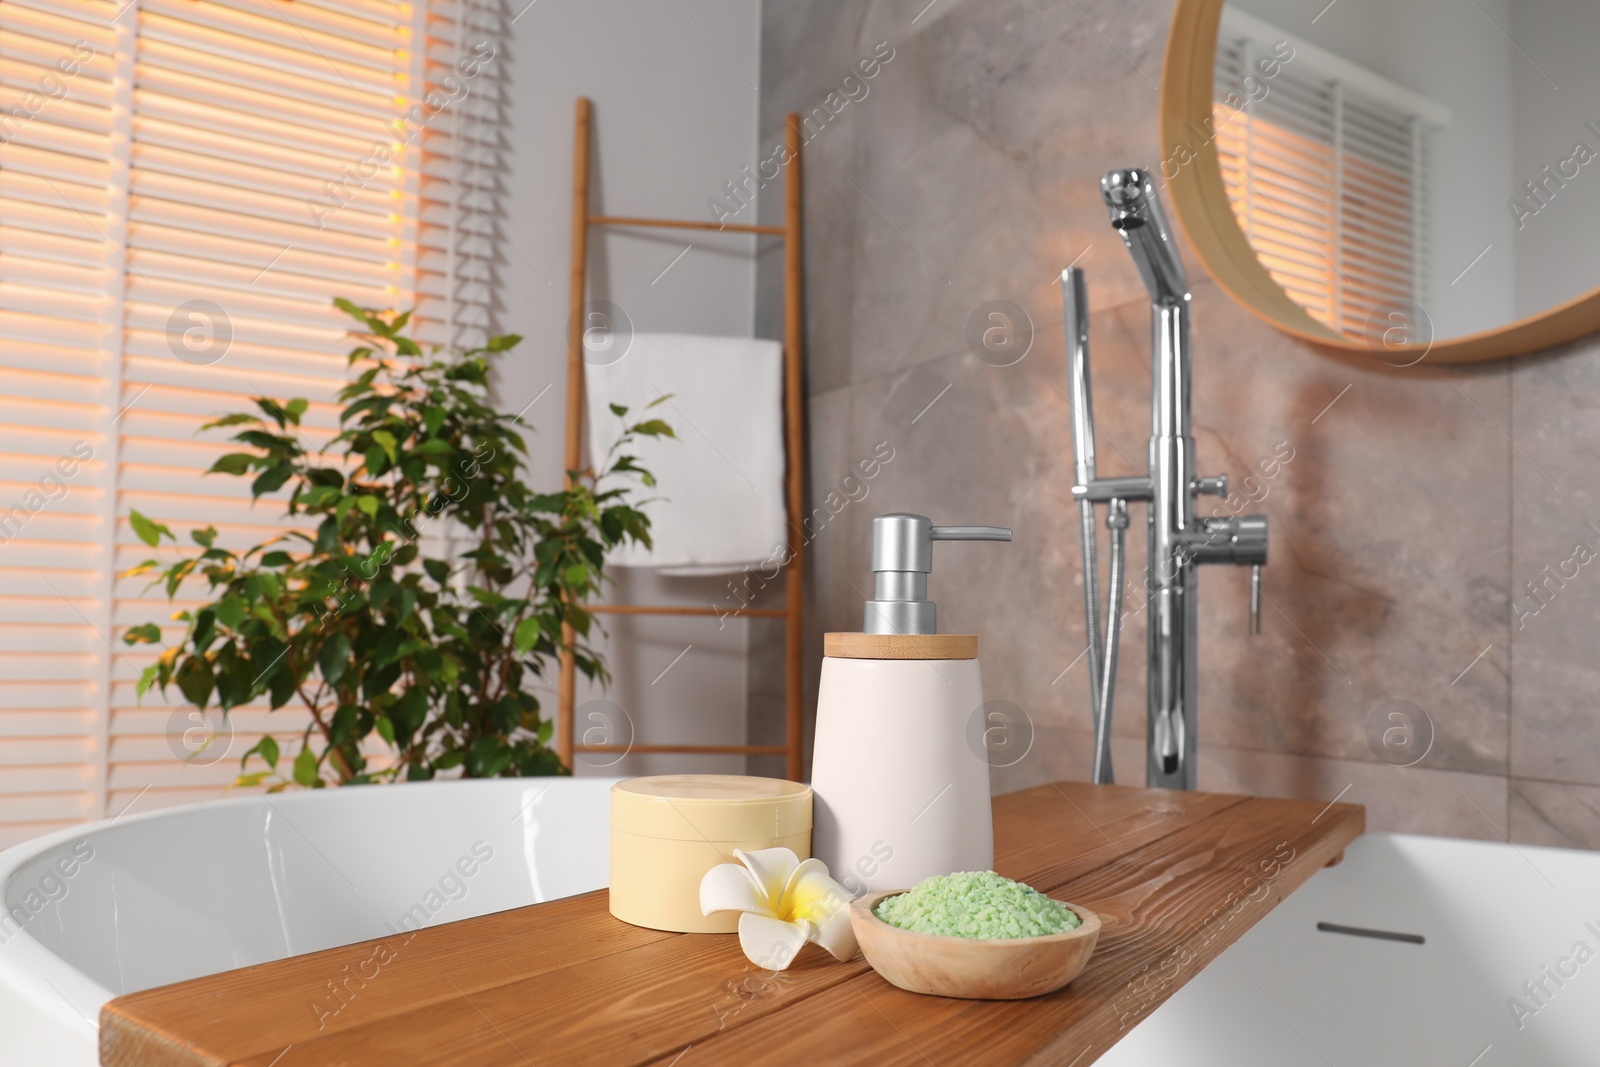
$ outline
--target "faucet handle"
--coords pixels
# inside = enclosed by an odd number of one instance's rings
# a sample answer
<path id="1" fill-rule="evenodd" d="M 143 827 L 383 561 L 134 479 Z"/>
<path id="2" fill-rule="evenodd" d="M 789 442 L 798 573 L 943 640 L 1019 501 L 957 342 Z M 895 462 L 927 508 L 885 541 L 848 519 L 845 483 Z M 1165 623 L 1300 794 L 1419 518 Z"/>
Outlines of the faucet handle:
<path id="1" fill-rule="evenodd" d="M 1258 563 L 1252 566 L 1250 582 L 1250 633 L 1256 635 L 1261 633 L 1261 598 L 1262 566 Z"/>

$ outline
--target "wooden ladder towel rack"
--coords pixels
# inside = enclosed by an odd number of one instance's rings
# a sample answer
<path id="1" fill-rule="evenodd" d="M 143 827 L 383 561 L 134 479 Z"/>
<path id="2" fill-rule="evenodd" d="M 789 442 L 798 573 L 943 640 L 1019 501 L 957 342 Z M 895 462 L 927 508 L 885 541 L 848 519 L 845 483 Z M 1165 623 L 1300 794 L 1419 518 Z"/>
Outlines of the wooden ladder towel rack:
<path id="1" fill-rule="evenodd" d="M 591 102 L 582 96 L 576 102 L 566 411 L 565 468 L 571 472 L 581 466 L 584 407 L 584 314 L 590 228 L 595 226 L 683 229 L 776 236 L 784 238 L 784 406 L 786 461 L 785 482 L 789 560 L 785 568 L 785 603 L 782 609 L 746 609 L 740 616 L 786 620 L 786 732 L 784 745 L 578 745 L 575 736 L 575 660 L 570 652 L 561 653 L 558 698 L 558 752 L 568 767 L 579 752 L 612 752 L 700 754 L 785 755 L 787 778 L 800 781 L 802 771 L 803 632 L 802 625 L 803 583 L 802 529 L 804 458 L 802 395 L 802 303 L 800 137 L 799 115 L 791 113 L 786 118 L 785 222 L 783 226 L 738 225 L 686 220 L 594 215 L 589 214 Z M 713 616 L 721 614 L 716 608 L 661 605 L 594 605 L 588 609 L 595 614 L 650 616 Z M 563 627 L 563 646 L 570 648 L 574 637 L 571 627 Z"/>

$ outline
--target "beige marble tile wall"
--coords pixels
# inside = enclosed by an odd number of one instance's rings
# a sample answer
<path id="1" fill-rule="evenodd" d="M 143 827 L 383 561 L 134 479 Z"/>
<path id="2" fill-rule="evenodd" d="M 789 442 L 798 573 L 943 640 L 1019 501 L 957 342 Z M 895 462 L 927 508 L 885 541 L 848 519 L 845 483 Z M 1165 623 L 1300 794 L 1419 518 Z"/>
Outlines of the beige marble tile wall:
<path id="1" fill-rule="evenodd" d="M 1157 87 L 1171 0 L 785 0 L 763 6 L 762 145 L 775 144 L 789 109 L 811 116 L 805 160 L 810 498 L 822 518 L 810 542 L 810 699 L 825 629 L 859 629 L 872 516 L 892 509 L 1015 527 L 1012 545 L 940 545 L 932 584 L 943 630 L 979 632 L 987 696 L 1022 708 L 1035 733 L 1026 757 L 995 772 L 996 792 L 1088 773 L 1090 741 L 1079 557 L 1057 273 L 1071 261 L 1088 270 L 1102 475 L 1143 470 L 1149 418 L 1148 308 L 1130 261 L 1105 220 L 1096 181 L 1107 168 L 1155 161 Z M 1537 357 L 1470 368 L 1398 367 L 1326 356 L 1257 322 L 1213 284 L 1185 248 L 1194 294 L 1196 433 L 1200 473 L 1255 474 L 1247 510 L 1270 514 L 1272 537 L 1262 635 L 1247 633 L 1247 571 L 1213 567 L 1202 572 L 1201 788 L 1363 802 L 1372 827 L 1600 848 L 1600 564 L 1572 563 L 1581 543 L 1600 553 L 1600 341 L 1589 339 Z M 1115 719 L 1119 781 L 1143 784 L 1143 618 L 1133 593 Z M 1011 301 L 1031 320 L 1031 348 L 1014 364 L 967 339 L 987 301 Z M 778 730 L 781 652 L 777 632 L 752 638 L 752 738 Z M 1375 743 L 1394 700 L 1421 708 L 1435 735 L 1420 762 Z M 781 262 L 775 249 L 762 256 L 759 324 L 776 335 Z M 1142 509 L 1136 508 L 1128 555 L 1143 575 Z M 893 452 L 869 481 L 858 469 L 883 443 Z M 761 212 L 776 218 L 782 197 L 767 195 Z M 870 80 L 858 64 L 881 56 Z"/>

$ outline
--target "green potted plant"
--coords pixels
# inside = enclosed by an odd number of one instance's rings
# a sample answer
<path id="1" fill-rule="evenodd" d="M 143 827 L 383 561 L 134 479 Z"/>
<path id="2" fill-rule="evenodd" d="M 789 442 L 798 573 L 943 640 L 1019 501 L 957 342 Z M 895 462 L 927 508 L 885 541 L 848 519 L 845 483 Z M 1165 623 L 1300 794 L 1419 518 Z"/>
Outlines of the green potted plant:
<path id="1" fill-rule="evenodd" d="M 207 581 L 206 604 L 173 615 L 186 629 L 140 676 L 138 693 L 173 685 L 201 711 L 215 703 L 224 713 L 265 696 L 274 710 L 297 698 L 311 716 L 292 758 L 268 735 L 244 754 L 236 784 L 268 788 L 427 779 L 457 767 L 469 778 L 569 773 L 549 744 L 553 730 L 530 686 L 552 668 L 569 625 L 575 663 L 590 679 L 610 680 L 601 657 L 588 641 L 595 621 L 584 605 L 603 587 L 605 553 L 626 540 L 650 544 L 650 524 L 633 492 L 655 481 L 625 450 L 638 436 L 674 436 L 658 418 L 627 423 L 627 408 L 612 407 L 624 426 L 616 447 L 592 469 L 569 472 L 564 490 L 538 493 L 525 483 L 522 419 L 497 412 L 487 402 L 491 359 L 521 340 L 509 334 L 462 353 L 425 352 L 402 332 L 410 316 L 367 311 L 341 299 L 337 304 L 361 324 L 348 365 L 359 374 L 341 392 L 340 432 L 320 450 L 311 449 L 299 427 L 309 402 L 255 397 L 256 411 L 226 415 L 201 428 L 240 427 L 232 439 L 244 448 L 221 456 L 207 472 L 251 478 L 253 499 L 289 486 L 286 514 L 300 528 L 238 553 L 218 544 L 215 527 L 191 532 L 199 551 L 176 562 L 149 559 L 124 574 L 152 573 L 171 599 L 187 579 Z M 169 528 L 133 510 L 130 525 L 147 546 L 177 539 Z M 469 547 L 449 556 L 431 546 L 445 521 Z M 384 766 L 370 764 L 362 744 L 375 732 L 394 755 Z M 161 643 L 161 627 L 149 622 L 123 634 L 128 644 Z"/>

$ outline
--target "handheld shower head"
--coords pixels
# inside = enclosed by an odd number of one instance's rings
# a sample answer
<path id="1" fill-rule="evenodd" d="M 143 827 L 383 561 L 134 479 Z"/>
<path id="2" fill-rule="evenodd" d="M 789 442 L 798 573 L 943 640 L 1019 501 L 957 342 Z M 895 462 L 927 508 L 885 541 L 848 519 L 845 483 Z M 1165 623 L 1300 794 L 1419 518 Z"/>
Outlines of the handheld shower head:
<path id="1" fill-rule="evenodd" d="M 1153 180 L 1148 172 L 1138 168 L 1108 171 L 1101 179 L 1102 197 L 1109 210 L 1111 224 L 1120 234 L 1134 260 L 1154 304 L 1175 304 L 1187 300 L 1189 291 L 1186 275 L 1171 235 Z"/>

